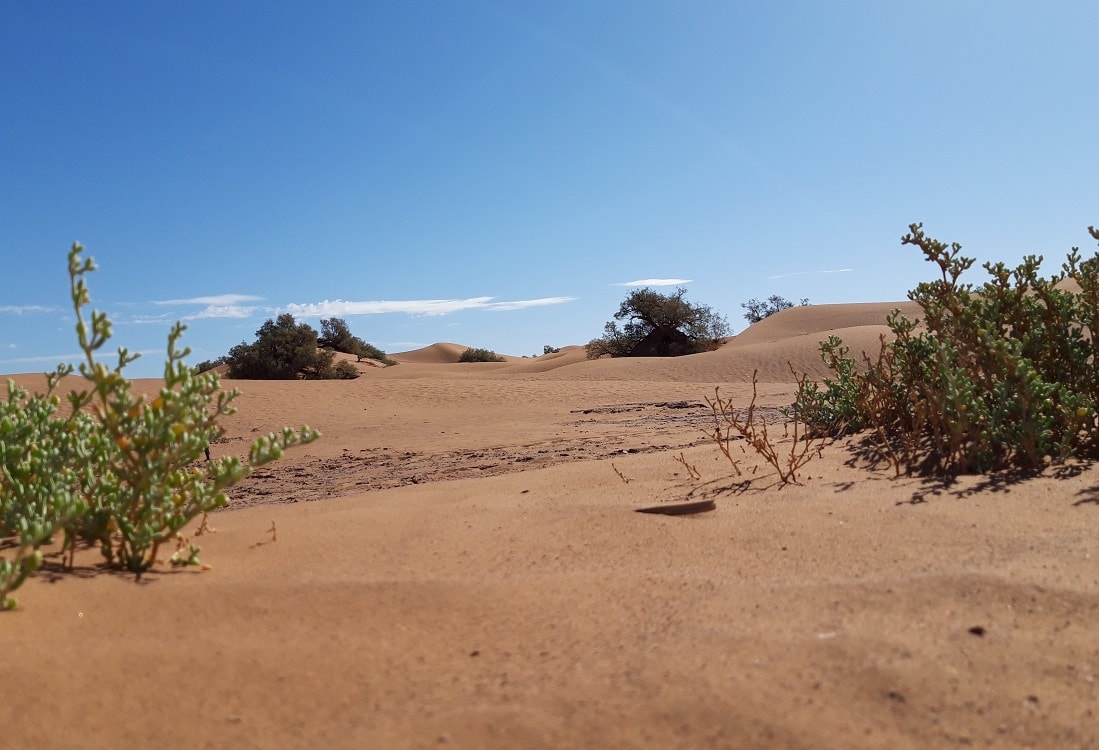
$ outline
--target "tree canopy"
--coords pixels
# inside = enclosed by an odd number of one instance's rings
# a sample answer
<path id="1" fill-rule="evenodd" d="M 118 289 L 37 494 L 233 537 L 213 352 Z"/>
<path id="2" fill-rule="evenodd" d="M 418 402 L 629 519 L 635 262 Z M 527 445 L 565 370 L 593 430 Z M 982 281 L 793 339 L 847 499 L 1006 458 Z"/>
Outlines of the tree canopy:
<path id="1" fill-rule="evenodd" d="M 373 359 L 388 365 L 395 363 L 384 351 L 352 334 L 346 322 L 339 318 L 321 319 L 321 332 L 318 338 L 319 347 L 332 349 L 338 352 L 355 355 L 358 361 L 365 359 Z"/>
<path id="2" fill-rule="evenodd" d="M 604 327 L 604 335 L 586 344 L 588 358 L 639 356 L 679 356 L 715 349 L 730 332 L 726 319 L 706 305 L 689 303 L 685 298 L 686 289 L 679 286 L 673 294 L 667 295 L 645 288 L 632 291 L 621 304 L 612 321 L 608 321 Z"/>
<path id="3" fill-rule="evenodd" d="M 244 342 L 232 348 L 227 357 L 229 378 L 270 379 L 323 378 L 332 377 L 334 352 L 319 349 L 316 330 L 304 323 L 297 323 L 291 314 L 283 313 L 273 320 L 269 319 L 256 331 L 256 341 L 250 344 Z"/>

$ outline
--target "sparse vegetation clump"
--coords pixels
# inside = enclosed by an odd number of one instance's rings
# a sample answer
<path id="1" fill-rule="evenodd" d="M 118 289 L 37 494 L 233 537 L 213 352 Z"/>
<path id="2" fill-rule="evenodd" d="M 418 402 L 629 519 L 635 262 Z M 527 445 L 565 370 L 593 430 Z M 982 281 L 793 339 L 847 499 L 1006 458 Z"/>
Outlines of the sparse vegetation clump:
<path id="1" fill-rule="evenodd" d="M 6 401 L 0 403 L 0 609 L 15 607 L 11 594 L 42 564 L 41 547 L 60 534 L 70 558 L 80 540 L 98 546 L 107 563 L 140 576 L 156 562 L 162 546 L 175 541 L 179 547 L 170 561 L 183 565 L 197 563 L 198 547 L 184 545 L 179 533 L 193 518 L 227 504 L 225 491 L 256 468 L 278 458 L 286 446 L 313 441 L 318 433 L 305 427 L 259 438 L 251 447 L 247 466 L 232 456 L 199 463 L 210 440 L 221 435 L 220 418 L 232 413 L 237 391 L 222 391 L 216 372 L 198 373 L 182 361 L 190 351 L 177 347 L 185 326 L 177 323 L 169 335 L 163 387 L 154 399 L 134 395 L 122 370 L 138 356 L 119 348 L 117 364 L 110 368 L 94 356 L 112 336 L 108 316 L 94 310 L 87 321 L 83 311 L 91 299 L 83 277 L 95 268 L 93 261 L 82 257 L 83 247 L 75 243 L 69 255 L 69 269 L 79 344 L 86 360 L 77 368 L 85 388 L 69 392 L 64 410 L 58 391 L 64 378 L 75 371 L 68 365 L 47 374 L 46 392 L 33 395 L 9 381 Z"/>
<path id="2" fill-rule="evenodd" d="M 268 319 L 256 333 L 256 340 L 250 344 L 244 342 L 232 348 L 227 356 L 217 361 L 228 364 L 228 377 L 239 379 L 353 379 L 359 376 L 358 370 L 348 361 L 336 361 L 335 352 L 355 355 L 358 361 L 373 359 L 388 365 L 397 364 L 379 349 L 352 335 L 345 322 L 337 318 L 322 320 L 322 331 L 320 335 L 308 324 L 296 322 L 292 315 L 284 313 L 273 319 Z"/>
<path id="3" fill-rule="evenodd" d="M 855 360 L 839 338 L 831 337 L 821 345 L 821 354 L 836 378 L 800 383 L 793 411 L 819 434 L 841 435 L 865 430 L 870 458 L 890 463 L 897 472 L 949 475 L 1010 470 L 1032 471 L 1073 457 L 1093 459 L 1099 457 L 1099 356 L 1099 253 L 1085 260 L 1074 247 L 1059 272 L 1048 278 L 1039 275 L 1041 256 L 1028 256 L 1013 270 L 1000 262 L 982 265 L 990 278 L 978 288 L 960 280 L 975 260 L 961 256 L 961 246 L 928 238 L 920 224 L 912 224 L 901 244 L 915 246 L 940 270 L 940 279 L 919 284 L 908 296 L 920 306 L 923 317 L 913 321 L 894 311 L 887 320 L 893 336 L 883 340 L 878 355 Z M 1099 230 L 1090 227 L 1091 236 L 1099 241 Z"/>
<path id="4" fill-rule="evenodd" d="M 677 356 L 698 353 L 717 348 L 730 333 L 726 319 L 705 305 L 689 303 L 685 298 L 686 288 L 679 287 L 672 295 L 665 295 L 648 288 L 632 291 L 621 304 L 612 321 L 605 323 L 603 336 L 586 344 L 587 356 L 592 359 L 604 356 L 618 357 L 641 356 Z M 625 321 L 620 328 L 617 321 Z"/>
<path id="5" fill-rule="evenodd" d="M 772 295 L 765 301 L 754 298 L 740 305 L 747 310 L 744 317 L 752 325 L 776 313 L 794 306 L 793 302 L 778 295 Z M 808 298 L 804 298 L 800 301 L 799 306 L 807 306 L 809 302 Z"/>
<path id="6" fill-rule="evenodd" d="M 479 348 L 469 348 L 462 352 L 458 361 L 462 363 L 487 362 L 504 362 L 506 360 L 495 352 L 487 349 Z"/>

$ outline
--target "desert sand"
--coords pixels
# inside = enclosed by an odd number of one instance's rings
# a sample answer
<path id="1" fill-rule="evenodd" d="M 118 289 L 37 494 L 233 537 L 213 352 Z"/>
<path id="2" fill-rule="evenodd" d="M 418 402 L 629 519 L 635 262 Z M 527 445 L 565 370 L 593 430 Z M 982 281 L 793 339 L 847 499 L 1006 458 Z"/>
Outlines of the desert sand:
<path id="1" fill-rule="evenodd" d="M 795 389 L 788 365 L 820 378 L 819 340 L 835 332 L 856 351 L 875 349 L 891 304 L 796 307 L 753 326 L 716 351 L 682 358 L 586 361 L 580 346 L 542 357 L 487 364 L 455 364 L 462 345 L 441 344 L 396 356 L 403 363 L 341 382 L 224 382 L 244 392 L 214 454 L 244 453 L 254 436 L 305 422 L 324 434 L 233 489 L 231 507 L 210 516 L 215 532 L 197 538 L 209 570 L 158 568 L 140 580 L 101 569 L 97 550 L 82 550 L 72 573 L 52 562 L 19 590 L 20 608 L 0 615 L 3 697 L 0 701 L 0 748 L 756 748 L 1099 747 L 1099 468 L 1072 464 L 1035 477 L 964 477 L 955 482 L 909 478 L 859 465 L 847 443 L 831 444 L 803 470 L 803 484 L 780 487 L 761 460 L 749 455 L 739 478 L 708 437 L 713 389 L 747 407 L 756 370 L 761 407 L 789 405 Z M 643 507 L 713 500 L 710 512 L 675 516 L 634 512 Z"/>

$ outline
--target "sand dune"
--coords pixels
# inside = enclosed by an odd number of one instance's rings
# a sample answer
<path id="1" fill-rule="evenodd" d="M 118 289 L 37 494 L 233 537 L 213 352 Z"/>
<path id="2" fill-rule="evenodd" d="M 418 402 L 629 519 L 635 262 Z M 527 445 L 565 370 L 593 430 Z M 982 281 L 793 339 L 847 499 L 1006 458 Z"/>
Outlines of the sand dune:
<path id="1" fill-rule="evenodd" d="M 757 370 L 761 405 L 789 404 L 794 388 L 787 364 L 817 374 L 819 339 L 836 332 L 856 351 L 877 345 L 890 304 L 794 308 L 751 327 L 714 352 L 675 359 L 585 360 L 582 346 L 535 358 L 481 365 L 455 364 L 464 346 L 442 343 L 399 355 L 398 367 L 368 368 L 354 381 L 227 382 L 244 392 L 214 453 L 243 453 L 257 433 L 307 421 L 325 435 L 234 488 L 232 505 L 211 520 L 217 532 L 197 539 L 211 571 L 160 569 L 140 581 L 102 569 L 95 549 L 80 552 L 75 572 L 61 571 L 55 558 L 20 590 L 21 608 L 0 615 L 4 690 L 0 722 L 3 747 L 480 748 L 750 748 L 1099 747 L 1099 643 L 1093 631 L 1099 612 L 1099 470 L 1085 465 L 1033 478 L 965 478 L 953 484 L 893 477 L 855 465 L 849 446 L 833 445 L 809 465 L 804 485 L 779 489 L 758 457 L 746 456 L 739 478 L 706 437 L 712 418 L 704 400 L 716 388 L 746 405 Z M 638 507 L 713 499 L 714 511 L 678 517 L 635 513 Z M 160 381 L 142 379 L 135 388 L 154 393 Z M 41 376 L 18 376 L 23 385 L 41 384 Z"/>
<path id="2" fill-rule="evenodd" d="M 391 358 L 401 363 L 422 364 L 446 364 L 459 363 L 461 355 L 471 347 L 459 344 L 440 342 L 420 349 L 392 354 Z M 521 361 L 522 357 L 499 354 L 506 361 Z M 497 365 L 501 363 L 475 363 L 480 364 Z"/>
<path id="3" fill-rule="evenodd" d="M 749 327 L 732 340 L 741 344 L 771 342 L 806 336 L 822 339 L 833 334 L 842 336 L 840 332 L 867 326 L 872 327 L 885 326 L 887 316 L 896 308 L 909 318 L 919 318 L 919 306 L 912 302 L 895 302 L 891 303 L 862 303 L 856 304 L 796 306 L 779 312 Z"/>
<path id="4" fill-rule="evenodd" d="M 426 347 L 411 351 L 392 354 L 389 356 L 399 362 L 417 364 L 436 364 L 457 363 L 461 355 L 468 347 L 452 343 L 437 343 Z"/>

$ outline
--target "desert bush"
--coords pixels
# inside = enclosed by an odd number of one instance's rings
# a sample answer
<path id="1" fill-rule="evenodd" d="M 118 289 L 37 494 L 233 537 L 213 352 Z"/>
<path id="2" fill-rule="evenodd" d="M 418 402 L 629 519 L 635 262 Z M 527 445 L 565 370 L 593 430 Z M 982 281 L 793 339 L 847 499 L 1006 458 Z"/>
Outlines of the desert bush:
<path id="1" fill-rule="evenodd" d="M 334 379 L 356 379 L 360 376 L 358 369 L 351 363 L 345 360 L 341 360 L 334 365 L 332 369 Z"/>
<path id="2" fill-rule="evenodd" d="M 747 310 L 744 317 L 752 325 L 782 310 L 793 307 L 794 303 L 778 295 L 772 295 L 765 301 L 761 301 L 755 297 L 740 305 Z M 808 306 L 809 300 L 804 297 L 800 302 L 800 306 Z"/>
<path id="3" fill-rule="evenodd" d="M 543 352 L 543 356 L 546 355 L 560 352 L 560 347 L 555 347 L 551 345 L 544 345 Z"/>
<path id="4" fill-rule="evenodd" d="M 300 377 L 319 379 L 332 377 L 334 352 L 320 349 L 316 330 L 304 323 L 297 323 L 291 314 L 283 313 L 273 320 L 269 318 L 256 333 L 256 340 L 250 344 L 243 342 L 231 349 L 226 359 L 229 365 L 228 374 L 229 378 L 250 379 L 296 379 Z"/>
<path id="5" fill-rule="evenodd" d="M 74 244 L 68 258 L 78 341 L 85 358 L 78 370 L 86 386 L 67 393 L 67 408 L 63 413 L 57 391 L 63 379 L 75 370 L 65 365 L 48 374 L 46 393 L 33 395 L 9 382 L 7 401 L 0 405 L 0 550 L 9 553 L 0 559 L 0 607 L 15 607 L 11 594 L 42 562 L 40 547 L 62 532 L 70 555 L 79 538 L 98 545 L 108 563 L 140 575 L 155 563 L 161 545 L 174 539 L 191 519 L 228 503 L 224 491 L 256 468 L 278 458 L 285 447 L 314 440 L 318 434 L 306 427 L 261 437 L 251 447 L 247 466 L 234 456 L 197 464 L 209 440 L 221 434 L 218 419 L 232 413 L 237 391 L 222 392 L 216 372 L 199 373 L 182 362 L 189 352 L 177 346 L 185 327 L 177 323 L 169 335 L 163 387 L 153 400 L 134 395 L 122 370 L 138 356 L 119 348 L 117 364 L 110 368 L 94 357 L 112 336 L 108 316 L 95 310 L 86 321 L 83 309 L 91 302 L 84 276 L 95 268 L 93 261 L 82 257 L 82 246 Z M 198 549 L 193 546 L 183 562 L 196 562 Z"/>
<path id="6" fill-rule="evenodd" d="M 707 306 L 686 301 L 686 289 L 681 287 L 668 296 L 647 288 L 632 291 L 621 304 L 612 321 L 605 323 L 603 336 L 586 344 L 587 357 L 593 359 L 605 356 L 619 357 L 634 356 L 679 356 L 715 349 L 730 332 L 726 319 Z M 616 321 L 624 321 L 621 329 Z"/>
<path id="7" fill-rule="evenodd" d="M 506 361 L 505 359 L 493 351 L 481 348 L 469 348 L 462 352 L 458 361 L 462 363 L 483 362 L 502 362 Z"/>
<path id="8" fill-rule="evenodd" d="M 365 359 L 371 359 L 379 361 L 388 366 L 397 363 L 391 359 L 379 348 L 353 335 L 345 321 L 339 318 L 321 319 L 321 332 L 317 339 L 320 347 L 333 349 L 338 352 L 355 355 L 358 361 Z"/>
<path id="9" fill-rule="evenodd" d="M 891 463 L 898 473 L 960 474 L 1010 469 L 1033 471 L 1071 457 L 1099 458 L 1099 426 L 1095 417 L 1099 395 L 1099 339 L 1099 253 L 1084 261 L 1074 247 L 1059 272 L 1046 279 L 1038 274 L 1042 256 L 1028 256 L 1013 270 L 998 262 L 982 265 L 991 278 L 978 288 L 960 280 L 975 260 L 962 256 L 959 243 L 946 244 L 925 235 L 920 224 L 913 224 L 901 244 L 917 246 L 927 259 L 939 267 L 940 279 L 919 284 L 908 296 L 920 306 L 924 317 L 913 322 L 896 311 L 886 319 L 892 334 L 874 359 L 864 354 L 858 368 L 837 338 L 822 343 L 822 355 L 838 379 L 800 385 L 793 409 L 818 430 L 837 434 L 870 429 L 877 455 Z M 1067 279 L 1077 283 L 1079 291 L 1064 286 Z M 1089 233 L 1099 241 L 1099 232 L 1092 226 Z"/>
<path id="10" fill-rule="evenodd" d="M 218 367 L 227 363 L 228 359 L 224 355 L 211 360 L 204 360 L 194 367 L 196 374 L 200 374 Z"/>
<path id="11" fill-rule="evenodd" d="M 88 503 L 80 488 L 88 478 L 74 457 L 105 450 L 106 437 L 97 432 L 90 416 L 78 411 L 65 418 L 56 416 L 61 399 L 53 392 L 71 368 L 60 368 L 47 376 L 48 387 L 45 393 L 32 396 L 8 381 L 7 401 L 0 403 L 0 551 L 8 553 L 0 558 L 0 609 L 11 609 L 17 602 L 9 595 L 40 565 L 42 558 L 39 548 L 63 528 L 86 513 Z"/>

